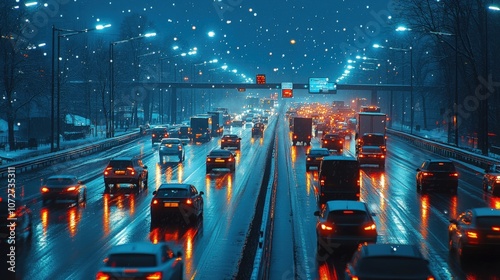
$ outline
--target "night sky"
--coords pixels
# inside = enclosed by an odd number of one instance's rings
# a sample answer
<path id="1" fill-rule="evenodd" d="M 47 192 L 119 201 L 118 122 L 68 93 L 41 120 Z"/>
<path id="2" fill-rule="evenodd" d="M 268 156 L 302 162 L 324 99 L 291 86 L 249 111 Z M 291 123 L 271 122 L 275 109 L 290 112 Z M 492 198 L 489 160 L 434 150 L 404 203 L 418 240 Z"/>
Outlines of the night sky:
<path id="1" fill-rule="evenodd" d="M 198 0 L 194 1 L 180 0 L 176 1 L 160 0 L 118 0 L 114 1 L 92 0 L 81 0 L 67 1 L 59 0 L 66 3 L 61 5 L 59 13 L 53 19 L 58 28 L 80 28 L 98 23 L 111 23 L 112 27 L 106 31 L 108 41 L 122 40 L 119 35 L 120 25 L 124 16 L 135 13 L 144 15 L 153 23 L 159 48 L 169 49 L 175 44 L 182 44 L 184 48 L 198 47 L 198 53 L 193 63 L 216 58 L 221 62 L 250 76 L 260 73 L 265 73 L 270 81 L 278 82 L 285 80 L 296 82 L 305 82 L 310 77 L 327 77 L 334 80 L 342 74 L 347 60 L 353 56 L 366 54 L 363 48 L 368 48 L 372 43 L 381 39 L 380 35 L 391 23 L 388 17 L 392 1 L 350 0 L 252 0 Z M 215 32 L 213 37 L 208 36 L 209 31 Z"/>

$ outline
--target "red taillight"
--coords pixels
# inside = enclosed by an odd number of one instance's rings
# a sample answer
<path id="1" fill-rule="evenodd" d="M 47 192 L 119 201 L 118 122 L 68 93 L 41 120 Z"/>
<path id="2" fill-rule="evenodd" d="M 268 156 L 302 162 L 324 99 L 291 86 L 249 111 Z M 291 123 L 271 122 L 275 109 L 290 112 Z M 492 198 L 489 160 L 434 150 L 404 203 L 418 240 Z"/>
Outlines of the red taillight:
<path id="1" fill-rule="evenodd" d="M 385 155 L 380 155 L 380 158 L 385 158 Z"/>
<path id="2" fill-rule="evenodd" d="M 500 227 L 496 226 L 493 226 L 492 229 L 494 231 L 500 231 Z"/>
<path id="3" fill-rule="evenodd" d="M 338 142 L 341 144 L 344 142 L 341 140 Z"/>
<path id="4" fill-rule="evenodd" d="M 359 154 L 359 158 L 360 156 L 361 158 L 365 156 L 363 154 Z"/>
<path id="5" fill-rule="evenodd" d="M 373 223 L 370 224 L 365 226 L 364 229 L 366 231 L 371 231 L 376 229 L 376 225 Z"/>
<path id="6" fill-rule="evenodd" d="M 67 191 L 75 191 L 76 189 L 76 187 L 74 186 L 67 188 Z"/>
<path id="7" fill-rule="evenodd" d="M 333 225 L 332 225 L 321 223 L 320 226 L 321 229 L 327 231 L 332 231 L 333 229 Z"/>
<path id="8" fill-rule="evenodd" d="M 160 272 L 155 272 L 153 273 L 152 273 L 146 276 L 146 279 L 149 280 L 157 280 L 162 279 L 162 273 Z"/>
<path id="9" fill-rule="evenodd" d="M 152 136 L 153 137 L 157 136 L 153 133 Z"/>
<path id="10" fill-rule="evenodd" d="M 96 280 L 109 280 L 110 278 L 111 277 L 107 274 L 103 272 L 98 272 L 96 275 Z"/>
<path id="11" fill-rule="evenodd" d="M 310 159 L 309 157 L 305 160 L 310 161 L 311 161 L 311 157 Z"/>
<path id="12" fill-rule="evenodd" d="M 326 140 L 325 139 L 324 144 L 327 144 L 329 142 Z"/>
<path id="13" fill-rule="evenodd" d="M 41 190 L 42 193 L 48 192 L 50 190 L 46 187 L 42 187 Z"/>
<path id="14" fill-rule="evenodd" d="M 323 175 L 320 179 L 320 185 L 323 186 L 324 186 L 325 182 L 325 178 Z"/>
<path id="15" fill-rule="evenodd" d="M 423 176 L 433 176 L 433 173 L 429 172 L 423 172 Z"/>
<path id="16" fill-rule="evenodd" d="M 466 233 L 467 237 L 473 239 L 477 239 L 478 237 L 478 236 L 477 232 L 473 231 L 466 231 Z"/>
<path id="17" fill-rule="evenodd" d="M 211 158 L 207 158 L 206 161 L 209 162 L 211 161 Z"/>
<path id="18" fill-rule="evenodd" d="M 454 177 L 458 177 L 458 173 L 456 172 L 452 173 L 448 176 Z"/>
<path id="19" fill-rule="evenodd" d="M 435 280 L 435 277 L 431 276 L 429 276 L 428 275 L 427 280 Z"/>
<path id="20" fill-rule="evenodd" d="M 191 199 L 187 199 L 186 201 L 186 205 L 187 204 L 191 205 L 193 203 Z"/>
<path id="21" fill-rule="evenodd" d="M 153 199 L 152 204 L 156 205 L 157 204 L 159 203 L 157 199 Z"/>
<path id="22" fill-rule="evenodd" d="M 228 158 L 228 162 L 230 162 L 234 160 L 232 158 Z"/>
<path id="23" fill-rule="evenodd" d="M 109 171 L 112 170 L 112 167 L 107 167 L 104 172 L 104 175 L 109 175 Z"/>
<path id="24" fill-rule="evenodd" d="M 134 175 L 135 174 L 135 170 L 131 167 L 127 167 L 127 169 L 130 173 L 130 175 Z"/>

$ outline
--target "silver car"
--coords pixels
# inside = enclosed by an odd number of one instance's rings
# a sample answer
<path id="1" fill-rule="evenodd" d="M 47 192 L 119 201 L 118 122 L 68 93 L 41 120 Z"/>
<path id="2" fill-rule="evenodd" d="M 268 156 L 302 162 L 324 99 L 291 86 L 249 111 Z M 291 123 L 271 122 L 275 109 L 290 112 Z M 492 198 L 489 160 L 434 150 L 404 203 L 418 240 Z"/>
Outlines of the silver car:
<path id="1" fill-rule="evenodd" d="M 160 163 L 164 162 L 165 157 L 170 156 L 174 156 L 178 157 L 179 161 L 179 162 L 183 162 L 185 158 L 185 153 L 184 146 L 180 138 L 163 138 L 161 141 L 159 148 L 159 159 Z"/>

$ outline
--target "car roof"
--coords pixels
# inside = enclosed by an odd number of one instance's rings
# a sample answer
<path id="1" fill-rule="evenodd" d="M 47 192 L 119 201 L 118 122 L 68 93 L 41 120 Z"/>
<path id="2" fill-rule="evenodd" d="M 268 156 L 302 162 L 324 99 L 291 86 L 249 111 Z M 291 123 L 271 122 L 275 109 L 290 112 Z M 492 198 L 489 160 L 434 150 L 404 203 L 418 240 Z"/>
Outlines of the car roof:
<path id="1" fill-rule="evenodd" d="M 179 189 L 189 189 L 191 186 L 191 184 L 183 183 L 164 183 L 160 185 L 157 190 L 162 189 L 170 189 L 174 188 Z"/>
<path id="2" fill-rule="evenodd" d="M 235 134 L 226 134 L 222 136 L 225 137 L 238 138 L 239 136 Z"/>
<path id="3" fill-rule="evenodd" d="M 347 210 L 367 211 L 367 208 L 365 203 L 361 201 L 349 200 L 330 200 L 332 201 L 327 201 L 327 207 L 330 211 Z"/>
<path id="4" fill-rule="evenodd" d="M 149 254 L 153 253 L 155 254 L 159 252 L 159 248 L 167 243 L 161 242 L 160 242 L 156 244 L 149 242 L 143 241 L 139 241 L 141 242 L 133 242 L 124 244 L 116 245 L 110 249 L 109 254 L 109 255 L 113 254 L 128 253 L 149 253 Z"/>
<path id="5" fill-rule="evenodd" d="M 164 138 L 161 140 L 162 142 L 165 141 L 180 142 L 181 142 L 181 139 L 179 138 Z"/>
<path id="6" fill-rule="evenodd" d="M 210 153 L 214 152 L 215 153 L 232 154 L 232 152 L 228 150 L 224 149 L 214 149 L 210 151 Z"/>
<path id="7" fill-rule="evenodd" d="M 424 258 L 422 254 L 419 250 L 417 246 L 410 244 L 393 244 L 389 243 L 387 244 L 367 244 L 362 246 L 361 250 L 363 253 L 364 257 L 380 257 L 393 256 L 411 258 L 417 258 L 421 259 Z"/>
<path id="8" fill-rule="evenodd" d="M 476 217 L 481 216 L 495 216 L 500 217 L 500 209 L 497 209 L 485 207 L 481 207 L 479 208 L 475 208 L 471 209 L 474 213 Z"/>
<path id="9" fill-rule="evenodd" d="M 109 161 L 130 161 L 136 159 L 135 157 L 115 157 L 117 158 L 113 158 Z"/>
<path id="10" fill-rule="evenodd" d="M 325 156 L 323 159 L 323 161 L 357 161 L 354 157 L 350 156 L 342 155 L 332 155 L 328 156 Z"/>

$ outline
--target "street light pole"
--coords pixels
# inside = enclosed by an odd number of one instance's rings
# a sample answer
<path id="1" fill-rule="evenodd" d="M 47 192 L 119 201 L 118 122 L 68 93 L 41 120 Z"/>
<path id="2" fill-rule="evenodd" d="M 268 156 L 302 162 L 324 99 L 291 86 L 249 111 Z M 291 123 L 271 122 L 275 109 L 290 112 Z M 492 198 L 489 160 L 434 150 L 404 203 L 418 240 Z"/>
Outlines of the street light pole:
<path id="1" fill-rule="evenodd" d="M 414 118 L 414 112 L 413 103 L 414 105 L 413 98 L 414 98 L 413 93 L 413 51 L 411 46 L 409 47 L 410 53 L 410 126 L 411 126 L 410 130 L 410 134 L 413 134 Z"/>
<path id="2" fill-rule="evenodd" d="M 98 25 L 94 28 L 79 30 L 73 30 L 56 28 L 53 24 L 52 29 L 52 49 L 51 53 L 52 57 L 51 68 L 51 114 L 51 152 L 53 152 L 60 149 L 60 96 L 60 71 L 59 67 L 60 55 L 60 38 L 63 37 L 65 38 L 84 33 L 90 32 L 95 30 L 99 30 L 110 27 L 112 24 L 107 24 L 105 25 Z M 55 57 L 55 42 L 56 30 L 57 32 L 57 73 L 57 116 L 57 145 L 55 149 L 54 144 L 54 133 L 55 135 L 54 126 L 56 114 L 55 111 L 55 65 L 54 61 Z M 67 32 L 62 34 L 61 32 Z"/>
<path id="3" fill-rule="evenodd" d="M 114 137 L 114 129 L 115 123 L 114 125 L 115 120 L 114 119 L 115 115 L 114 108 L 115 99 L 114 94 L 114 45 L 129 42 L 131 41 L 148 37 L 152 37 L 156 36 L 156 33 L 146 33 L 146 34 L 131 38 L 123 40 L 112 42 L 110 44 L 109 54 L 110 72 L 110 99 L 109 103 L 110 107 L 110 122 L 109 133 L 108 137 Z"/>

